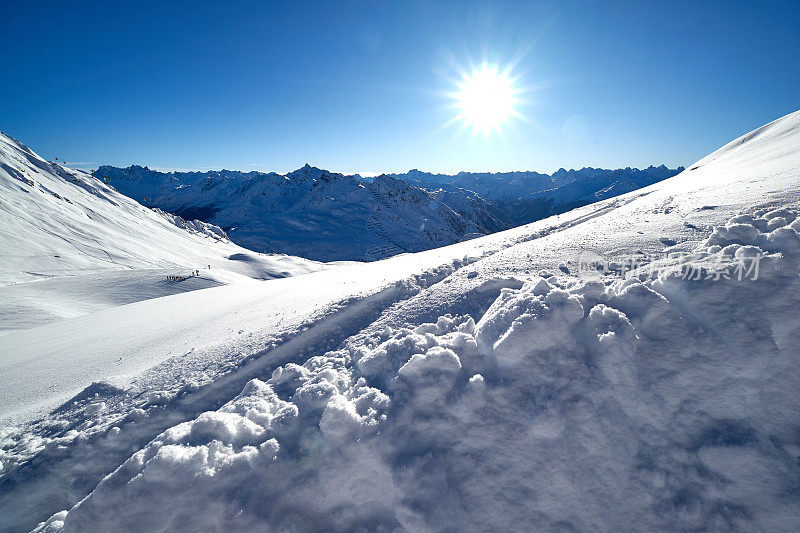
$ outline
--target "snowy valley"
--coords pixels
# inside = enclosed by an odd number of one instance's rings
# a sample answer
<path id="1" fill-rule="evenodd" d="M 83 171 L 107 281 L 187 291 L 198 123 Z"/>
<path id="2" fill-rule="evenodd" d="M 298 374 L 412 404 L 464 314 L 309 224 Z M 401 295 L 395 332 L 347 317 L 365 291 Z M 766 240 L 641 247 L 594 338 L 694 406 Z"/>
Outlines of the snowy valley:
<path id="1" fill-rule="evenodd" d="M 9 136 L 0 136 L 0 289 L 4 332 L 0 332 L 0 531 L 186 531 L 525 530 L 664 530 L 796 531 L 800 526 L 800 319 L 800 110 L 740 137 L 672 177 L 668 168 L 575 171 L 504 177 L 508 190 L 493 186 L 487 176 L 435 176 L 417 172 L 365 181 L 308 167 L 289 174 L 157 173 L 142 167 L 102 168 L 93 176 L 45 161 Z M 339 264 L 251 251 L 238 245 L 324 259 L 387 259 Z M 168 274 L 185 276 L 186 289 L 164 279 Z M 500 231 L 529 217 L 542 220 Z"/>

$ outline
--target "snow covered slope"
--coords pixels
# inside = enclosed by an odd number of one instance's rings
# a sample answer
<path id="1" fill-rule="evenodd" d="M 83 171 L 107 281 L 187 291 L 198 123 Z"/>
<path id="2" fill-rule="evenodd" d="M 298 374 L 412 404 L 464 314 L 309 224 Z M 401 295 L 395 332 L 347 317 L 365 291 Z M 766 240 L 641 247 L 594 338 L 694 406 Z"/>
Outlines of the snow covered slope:
<path id="1" fill-rule="evenodd" d="M 36 335 L 5 334 L 0 352 L 0 407 L 8 423 L 0 434 L 0 529 L 45 531 L 234 530 L 581 530 L 687 530 L 796 531 L 800 526 L 800 395 L 800 318 L 800 115 L 797 111 L 729 144 L 672 179 L 528 225 L 439 249 L 244 287 L 233 285 L 151 300 L 37 328 Z"/>
<path id="2" fill-rule="evenodd" d="M 28 327 L 60 318 L 77 316 L 92 310 L 249 278 L 269 279 L 318 270 L 324 265 L 295 257 L 257 254 L 231 243 L 220 228 L 197 220 L 189 221 L 162 211 L 146 208 L 86 173 L 47 162 L 13 138 L 0 133 L 0 330 Z M 167 281 L 166 275 L 185 276 L 199 268 L 204 275 L 183 282 Z"/>
<path id="3" fill-rule="evenodd" d="M 146 204 L 185 216 L 201 218 L 226 228 L 233 241 L 248 248 L 264 252 L 277 251 L 319 260 L 373 260 L 405 252 L 414 252 L 459 242 L 468 234 L 485 234 L 491 231 L 460 215 L 432 195 L 403 181 L 386 176 L 362 184 L 356 177 L 329 172 L 307 165 L 284 176 L 272 173 L 226 171 L 162 173 L 134 165 L 124 169 L 102 166 L 95 173 L 122 192 Z"/>

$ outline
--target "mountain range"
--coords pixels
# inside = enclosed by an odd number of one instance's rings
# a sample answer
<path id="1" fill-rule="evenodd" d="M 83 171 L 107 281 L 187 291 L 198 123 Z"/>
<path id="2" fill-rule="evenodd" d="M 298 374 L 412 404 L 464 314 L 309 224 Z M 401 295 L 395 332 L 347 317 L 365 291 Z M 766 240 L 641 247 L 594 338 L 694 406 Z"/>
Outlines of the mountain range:
<path id="1" fill-rule="evenodd" d="M 148 208 L 127 197 L 88 173 L 49 162 L 12 137 L 0 133 L 0 287 L 0 330 L 27 328 L 127 303 L 239 281 L 280 278 L 327 268 L 333 266 L 292 256 L 260 254 L 233 244 L 218 226 L 197 220 L 188 220 L 156 208 Z"/>
<path id="2" fill-rule="evenodd" d="M 279 252 L 322 261 L 347 260 L 375 260 L 402 253 L 421 251 L 504 230 L 652 184 L 681 172 L 683 168 L 652 167 L 642 170 L 630 168 L 611 170 L 588 168 L 577 170 L 560 170 L 550 175 L 535 172 L 434 174 L 413 170 L 403 174 L 381 175 L 370 179 L 328 171 L 307 165 L 286 175 L 250 171 L 162 172 L 136 165 L 125 168 L 102 166 L 93 174 L 120 192 L 148 206 L 157 207 L 189 219 L 196 218 L 222 227 L 234 243 L 259 252 Z"/>

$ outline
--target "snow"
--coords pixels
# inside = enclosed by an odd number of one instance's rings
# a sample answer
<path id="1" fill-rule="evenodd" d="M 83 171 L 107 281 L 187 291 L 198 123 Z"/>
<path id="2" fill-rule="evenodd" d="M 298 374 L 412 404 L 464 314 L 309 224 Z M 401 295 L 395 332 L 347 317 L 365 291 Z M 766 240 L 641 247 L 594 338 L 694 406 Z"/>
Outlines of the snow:
<path id="1" fill-rule="evenodd" d="M 274 173 L 222 171 L 164 173 L 136 165 L 125 168 L 102 166 L 93 173 L 138 201 L 189 217 L 197 217 L 226 228 L 233 242 L 257 251 L 276 251 L 321 260 L 373 260 L 408 252 L 415 252 L 451 244 L 533 221 L 602 199 L 613 197 L 667 178 L 680 172 L 661 166 L 642 170 L 629 168 L 614 170 L 587 168 L 567 171 L 562 169 L 551 176 L 530 172 L 489 174 L 460 172 L 457 176 L 434 175 L 412 170 L 405 174 L 381 175 L 366 181 L 357 176 L 347 176 L 307 165 L 284 176 Z"/>
<path id="2" fill-rule="evenodd" d="M 162 173 L 137 165 L 122 169 L 103 165 L 94 172 L 124 193 L 148 205 L 155 206 L 186 216 L 200 217 L 226 228 L 233 241 L 254 250 L 265 252 L 279 252 L 326 261 L 347 260 L 372 260 L 407 252 L 415 252 L 459 242 L 468 235 L 484 234 L 502 227 L 492 226 L 488 229 L 480 225 L 484 220 L 479 216 L 466 218 L 432 195 L 403 181 L 384 175 L 364 184 L 355 177 L 330 172 L 307 165 L 284 176 L 274 173 L 223 171 Z"/>
<path id="3" fill-rule="evenodd" d="M 0 329 L 7 330 L 26 329 L 67 318 L 82 316 L 99 310 L 153 298 L 216 286 L 225 283 L 222 271 L 205 270 L 202 276 L 192 276 L 181 282 L 171 281 L 166 277 L 178 273 L 188 276 L 188 270 L 180 269 L 129 269 L 121 271 L 105 272 L 59 276 L 33 281 L 0 286 L 0 298 L 4 303 L 0 308 Z"/>
<path id="4" fill-rule="evenodd" d="M 324 264 L 289 256 L 258 254 L 232 244 L 220 228 L 200 221 L 188 221 L 165 212 L 146 208 L 88 174 L 46 161 L 14 139 L 0 132 L 0 227 L 0 251 L 0 330 L 22 329 L 123 304 L 252 278 L 270 279 L 305 273 L 325 268 Z M 193 270 L 201 270 L 203 275 L 181 282 L 167 282 L 166 276 L 189 276 Z"/>
<path id="5" fill-rule="evenodd" d="M 101 530 L 528 530 L 743 530 L 796 531 L 799 527 L 800 440 L 797 296 L 800 284 L 800 111 L 741 137 L 669 180 L 519 228 L 433 250 L 270 281 L 231 284 L 144 301 L 38 327 L 35 341 L 16 331 L 3 334 L 2 372 L 2 415 L 9 421 L 0 432 L 0 525 L 9 530 L 68 531 Z M 618 265 L 637 257 L 624 279 L 611 269 L 585 277 L 577 262 L 585 252 Z M 91 368 L 94 360 L 134 359 L 124 372 Z M 736 268 L 758 259 L 758 274 L 736 278 Z M 41 383 L 57 383 L 72 370 L 71 384 L 50 391 Z"/>
<path id="6" fill-rule="evenodd" d="M 671 177 L 683 171 L 683 166 L 672 170 L 663 165 L 657 167 L 651 166 L 645 169 L 628 168 L 612 170 L 587 167 L 580 169 L 566 170 L 562 168 L 550 175 L 534 172 L 481 173 L 461 172 L 456 175 L 432 174 L 415 170 L 393 176 L 426 189 L 437 191 L 437 196 L 459 213 L 473 220 L 481 220 L 488 227 L 496 227 L 501 224 L 510 227 L 527 223 L 601 200 L 614 197 Z"/>

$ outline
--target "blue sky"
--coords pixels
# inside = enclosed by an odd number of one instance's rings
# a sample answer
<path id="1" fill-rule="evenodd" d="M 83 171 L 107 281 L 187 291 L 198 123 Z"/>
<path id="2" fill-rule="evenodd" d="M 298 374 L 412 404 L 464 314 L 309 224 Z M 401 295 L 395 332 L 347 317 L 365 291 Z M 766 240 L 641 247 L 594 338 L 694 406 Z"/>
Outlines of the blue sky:
<path id="1" fill-rule="evenodd" d="M 686 165 L 749 130 L 798 109 L 800 97 L 800 2 L 389 2 L 240 2 L 4 2 L 1 39 L 4 74 L 0 83 L 0 128 L 47 157 L 59 157 L 86 169 L 105 164 L 195 169 L 216 168 L 288 171 L 307 163 L 342 172 L 501 170 L 552 171 L 560 167 Z M 521 117 L 505 124 L 500 135 L 476 136 L 456 120 L 452 95 L 461 72 L 484 61 L 511 69 L 517 88 L 524 89 L 516 108 Z"/>

